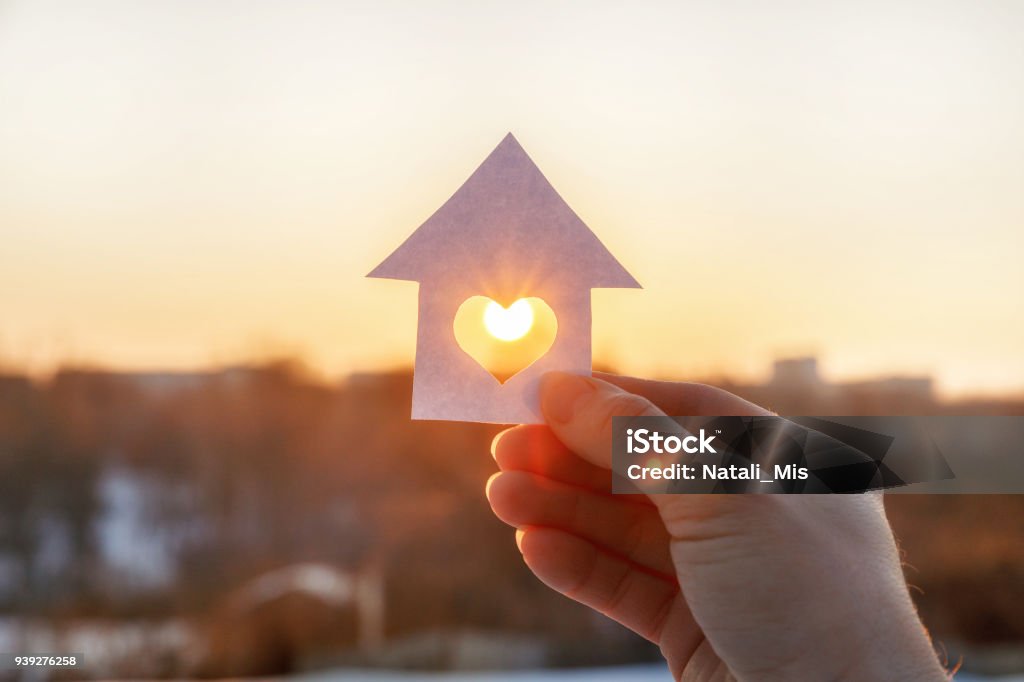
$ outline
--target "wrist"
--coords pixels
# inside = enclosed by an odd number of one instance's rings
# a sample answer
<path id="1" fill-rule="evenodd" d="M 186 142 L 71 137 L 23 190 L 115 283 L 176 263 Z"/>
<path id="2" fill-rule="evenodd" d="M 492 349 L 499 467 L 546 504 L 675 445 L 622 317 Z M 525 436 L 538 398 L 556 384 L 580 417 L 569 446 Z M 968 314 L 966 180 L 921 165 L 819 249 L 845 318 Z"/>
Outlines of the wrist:
<path id="1" fill-rule="evenodd" d="M 879 682 L 948 682 L 950 675 L 943 666 L 922 623 L 913 609 L 898 623 L 889 623 L 897 627 L 885 627 L 875 630 L 865 644 L 852 653 L 853 657 L 847 667 L 836 679 L 855 681 L 868 680 Z"/>

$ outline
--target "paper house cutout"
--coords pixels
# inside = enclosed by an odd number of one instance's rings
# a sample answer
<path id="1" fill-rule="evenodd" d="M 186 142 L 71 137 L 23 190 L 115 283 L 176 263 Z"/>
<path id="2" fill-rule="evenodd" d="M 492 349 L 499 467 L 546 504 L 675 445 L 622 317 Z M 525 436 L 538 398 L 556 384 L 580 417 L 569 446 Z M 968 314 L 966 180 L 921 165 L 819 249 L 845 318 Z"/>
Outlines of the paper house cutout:
<path id="1" fill-rule="evenodd" d="M 453 196 L 367 276 L 419 282 L 419 315 L 412 406 L 412 418 L 501 423 L 540 423 L 539 380 L 543 373 L 554 370 L 591 375 L 591 288 L 640 288 L 640 286 L 558 194 L 510 132 Z M 541 297 L 555 313 L 558 325 L 555 340 L 546 354 L 502 384 L 457 345 L 452 323 L 461 304 L 475 295 L 487 296 L 505 306 L 523 297 Z"/>

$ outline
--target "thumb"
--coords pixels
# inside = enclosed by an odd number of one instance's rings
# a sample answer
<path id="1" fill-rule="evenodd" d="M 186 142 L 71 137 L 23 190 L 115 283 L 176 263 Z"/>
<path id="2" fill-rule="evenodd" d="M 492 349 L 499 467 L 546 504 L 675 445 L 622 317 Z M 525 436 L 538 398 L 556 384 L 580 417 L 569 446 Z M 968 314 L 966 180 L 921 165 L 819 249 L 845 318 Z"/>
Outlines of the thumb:
<path id="1" fill-rule="evenodd" d="M 584 459 L 603 468 L 611 468 L 612 416 L 664 416 L 663 412 L 644 397 L 630 393 L 610 383 L 594 378 L 558 372 L 549 372 L 542 378 L 540 388 L 542 413 L 550 428 L 561 442 Z"/>

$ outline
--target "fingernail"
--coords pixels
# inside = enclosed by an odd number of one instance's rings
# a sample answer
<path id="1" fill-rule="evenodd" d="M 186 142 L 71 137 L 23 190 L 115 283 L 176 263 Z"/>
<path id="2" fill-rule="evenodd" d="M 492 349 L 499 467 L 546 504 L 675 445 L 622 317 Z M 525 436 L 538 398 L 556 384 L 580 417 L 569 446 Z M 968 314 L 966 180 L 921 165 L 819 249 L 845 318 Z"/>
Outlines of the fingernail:
<path id="1" fill-rule="evenodd" d="M 525 531 L 518 529 L 515 532 L 515 538 L 516 546 L 522 554 L 522 541 L 524 534 L 525 536 Z"/>
<path id="2" fill-rule="evenodd" d="M 562 424 L 569 422 L 574 416 L 577 406 L 588 398 L 596 389 L 593 381 L 586 377 L 559 372 L 549 372 L 542 377 L 540 386 L 542 411 L 548 420 Z"/>

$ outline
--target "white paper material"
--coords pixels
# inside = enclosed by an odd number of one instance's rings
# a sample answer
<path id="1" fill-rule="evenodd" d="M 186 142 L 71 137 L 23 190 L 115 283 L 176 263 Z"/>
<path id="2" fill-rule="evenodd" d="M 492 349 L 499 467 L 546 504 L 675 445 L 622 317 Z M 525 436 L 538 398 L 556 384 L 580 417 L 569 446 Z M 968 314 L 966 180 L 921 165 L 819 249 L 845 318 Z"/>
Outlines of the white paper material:
<path id="1" fill-rule="evenodd" d="M 542 374 L 555 370 L 586 375 L 591 374 L 591 288 L 640 288 L 638 284 L 556 192 L 513 136 L 509 133 L 457 192 L 368 276 L 420 282 L 419 315 L 412 407 L 412 418 L 499 423 L 541 423 L 538 386 Z M 538 297 L 548 304 L 557 318 L 557 334 L 548 352 L 503 384 L 458 346 L 452 326 L 460 305 L 473 296 L 487 296 L 506 307 L 519 298 Z"/>

